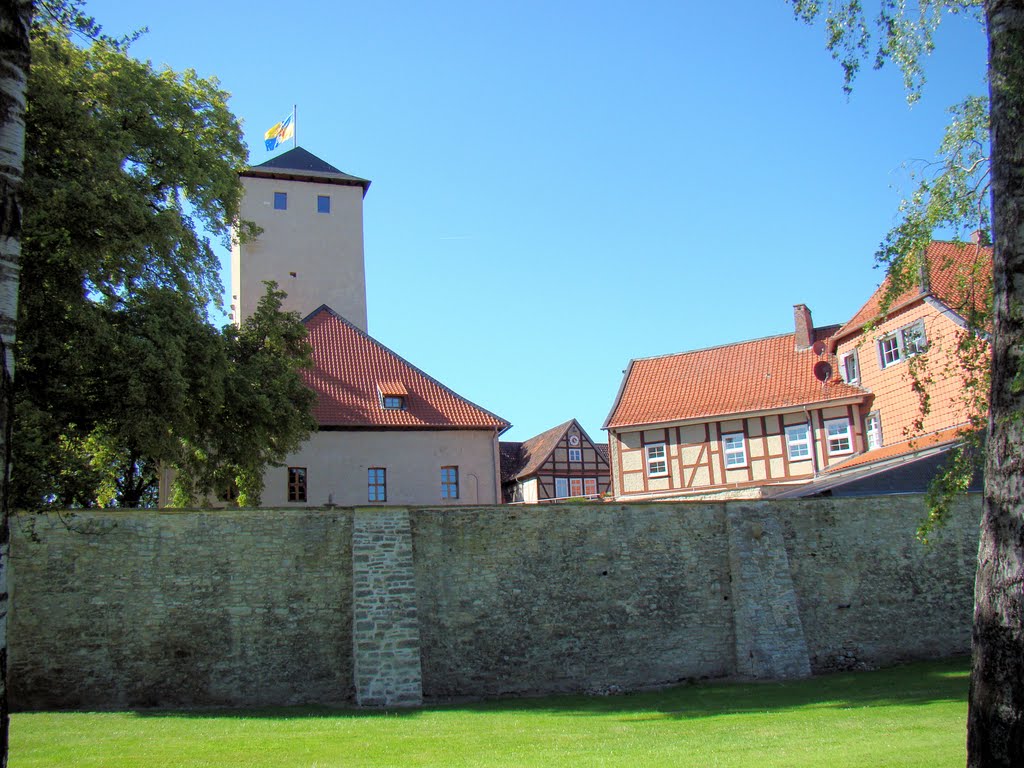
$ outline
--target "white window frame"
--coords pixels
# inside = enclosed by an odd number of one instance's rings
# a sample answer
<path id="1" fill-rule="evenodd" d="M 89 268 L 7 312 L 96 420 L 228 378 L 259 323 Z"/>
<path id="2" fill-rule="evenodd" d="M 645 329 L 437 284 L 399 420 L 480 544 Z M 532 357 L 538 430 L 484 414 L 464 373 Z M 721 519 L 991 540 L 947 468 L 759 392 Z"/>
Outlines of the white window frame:
<path id="1" fill-rule="evenodd" d="M 569 479 L 565 477 L 555 477 L 555 498 L 569 498 Z"/>
<path id="2" fill-rule="evenodd" d="M 824 424 L 826 436 L 826 442 L 830 456 L 843 455 L 853 453 L 853 434 L 850 419 L 846 417 L 826 420 Z M 845 440 L 847 444 L 847 448 L 833 448 L 834 442 Z M 844 428 L 842 432 L 834 434 L 832 432 L 832 427 L 842 424 Z"/>
<path id="3" fill-rule="evenodd" d="M 924 320 L 921 319 L 900 328 L 878 339 L 879 367 L 884 369 L 909 358 L 927 352 L 928 344 Z M 887 361 L 887 357 L 893 358 Z"/>
<path id="4" fill-rule="evenodd" d="M 655 443 L 644 446 L 645 452 L 647 475 L 649 477 L 660 477 L 668 475 L 668 456 L 666 443 L 663 442 L 659 443 Z"/>
<path id="5" fill-rule="evenodd" d="M 859 358 L 856 348 L 840 356 L 840 371 L 843 381 L 850 384 L 857 384 L 860 380 L 860 371 Z M 847 366 L 849 360 L 853 360 L 854 375 L 850 377 Z"/>
<path id="6" fill-rule="evenodd" d="M 882 447 L 884 444 L 882 430 L 882 425 L 879 411 L 874 411 L 869 413 L 865 420 L 865 431 L 868 450 Z"/>
<path id="7" fill-rule="evenodd" d="M 568 461 L 578 463 L 582 462 L 582 448 L 568 448 Z"/>
<path id="8" fill-rule="evenodd" d="M 901 328 L 899 332 L 905 359 L 926 352 L 928 347 L 926 334 L 924 320 L 922 319 Z M 908 340 L 909 335 L 912 342 L 916 335 L 917 343 L 913 343 L 913 351 L 911 351 L 911 344 Z"/>
<path id="9" fill-rule="evenodd" d="M 721 442 L 726 469 L 732 469 L 743 468 L 747 466 L 747 459 L 745 441 L 745 434 L 741 432 L 723 433 L 721 437 Z M 738 437 L 738 444 L 734 442 Z M 733 442 L 732 446 L 729 442 Z"/>
<path id="10" fill-rule="evenodd" d="M 788 461 L 800 461 L 809 460 L 812 458 L 811 451 L 810 426 L 807 422 L 786 426 L 785 429 Z M 805 452 L 800 455 L 794 455 L 794 448 L 798 449 L 802 446 Z M 802 437 L 796 437 L 797 432 L 802 430 Z"/>
<path id="11" fill-rule="evenodd" d="M 596 496 L 598 493 L 598 485 L 597 478 L 584 478 L 584 496 Z"/>

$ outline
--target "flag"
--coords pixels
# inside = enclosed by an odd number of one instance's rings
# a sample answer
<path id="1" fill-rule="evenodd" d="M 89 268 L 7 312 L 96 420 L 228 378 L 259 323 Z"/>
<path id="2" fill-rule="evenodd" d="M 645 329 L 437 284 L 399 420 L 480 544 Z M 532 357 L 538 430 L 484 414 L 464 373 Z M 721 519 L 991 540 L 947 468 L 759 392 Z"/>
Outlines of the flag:
<path id="1" fill-rule="evenodd" d="M 265 143 L 267 151 L 272 151 L 284 142 L 293 137 L 294 133 L 293 117 L 295 113 L 290 113 L 287 117 L 274 125 L 265 134 Z"/>

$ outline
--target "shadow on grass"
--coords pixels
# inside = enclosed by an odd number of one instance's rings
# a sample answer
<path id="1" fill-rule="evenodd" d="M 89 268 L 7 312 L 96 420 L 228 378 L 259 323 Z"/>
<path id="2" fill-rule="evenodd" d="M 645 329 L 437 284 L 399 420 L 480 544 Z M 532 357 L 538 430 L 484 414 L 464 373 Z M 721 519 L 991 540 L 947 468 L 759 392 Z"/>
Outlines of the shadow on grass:
<path id="1" fill-rule="evenodd" d="M 798 709 L 840 709 L 921 705 L 946 701 L 966 701 L 970 666 L 970 658 L 962 657 L 932 662 L 919 662 L 875 671 L 836 673 L 799 681 L 751 683 L 708 682 L 680 685 L 655 691 L 604 697 L 575 695 L 487 700 L 467 703 L 430 703 L 419 709 L 369 710 L 320 706 L 277 707 L 242 709 L 140 710 L 133 713 L 140 717 L 271 719 L 325 718 L 344 719 L 414 718 L 441 712 L 484 713 L 531 713 L 576 717 L 622 715 L 631 720 L 676 718 L 686 719 L 759 712 L 782 712 Z"/>

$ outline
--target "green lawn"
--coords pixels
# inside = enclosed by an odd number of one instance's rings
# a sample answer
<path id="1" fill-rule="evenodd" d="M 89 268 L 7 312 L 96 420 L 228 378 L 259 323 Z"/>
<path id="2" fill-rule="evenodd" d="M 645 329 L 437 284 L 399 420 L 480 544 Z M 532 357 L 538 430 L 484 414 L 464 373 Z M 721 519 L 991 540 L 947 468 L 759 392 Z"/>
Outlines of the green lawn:
<path id="1" fill-rule="evenodd" d="M 969 662 L 964 658 L 867 672 L 836 674 L 793 683 L 701 684 L 642 694 L 607 697 L 555 697 L 432 707 L 410 712 L 369 712 L 316 708 L 96 713 L 18 713 L 12 717 L 10 767 L 69 766 L 116 768 L 127 766 L 237 768 L 403 766 L 690 766 L 701 768 L 741 766 L 922 767 L 962 766 L 965 762 L 965 725 Z"/>

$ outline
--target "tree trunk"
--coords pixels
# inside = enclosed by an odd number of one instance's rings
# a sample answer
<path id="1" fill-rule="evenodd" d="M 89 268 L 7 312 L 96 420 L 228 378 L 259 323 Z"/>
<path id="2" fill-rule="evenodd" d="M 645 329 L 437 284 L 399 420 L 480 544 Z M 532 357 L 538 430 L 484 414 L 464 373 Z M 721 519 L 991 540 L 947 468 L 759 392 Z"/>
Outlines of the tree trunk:
<path id="1" fill-rule="evenodd" d="M 21 216 L 19 196 L 24 164 L 25 114 L 29 60 L 29 30 L 32 12 L 32 0 L 0 0 L 0 456 L 4 460 L 0 478 L 0 766 L 6 766 L 8 754 L 9 713 L 7 689 L 7 619 L 9 604 L 7 577 L 9 553 L 8 482 L 11 462 L 10 441 L 13 410 L 12 382 L 14 370 L 13 348 L 15 336 L 19 279 Z"/>
<path id="2" fill-rule="evenodd" d="M 985 481 L 985 501 L 976 580 L 972 670 L 968 719 L 968 766 L 976 768 L 995 766 L 1024 766 L 1024 108 L 1024 0 L 987 0 L 985 5 L 988 28 L 992 142 L 991 156 L 994 244 L 994 329 L 990 412 Z"/>

